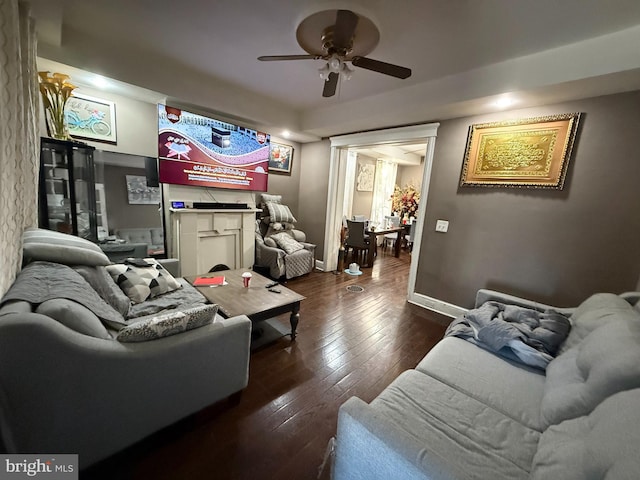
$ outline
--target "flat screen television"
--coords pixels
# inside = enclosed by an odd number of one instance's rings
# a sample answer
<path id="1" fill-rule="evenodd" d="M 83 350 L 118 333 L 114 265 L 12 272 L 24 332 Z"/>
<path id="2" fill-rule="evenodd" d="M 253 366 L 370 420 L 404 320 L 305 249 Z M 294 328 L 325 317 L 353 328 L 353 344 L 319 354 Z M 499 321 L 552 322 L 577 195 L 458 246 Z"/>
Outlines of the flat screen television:
<path id="1" fill-rule="evenodd" d="M 245 190 L 263 192 L 267 191 L 270 138 L 268 134 L 226 122 L 195 114 L 177 108 L 158 104 L 158 163 L 159 181 L 163 183 Z"/>

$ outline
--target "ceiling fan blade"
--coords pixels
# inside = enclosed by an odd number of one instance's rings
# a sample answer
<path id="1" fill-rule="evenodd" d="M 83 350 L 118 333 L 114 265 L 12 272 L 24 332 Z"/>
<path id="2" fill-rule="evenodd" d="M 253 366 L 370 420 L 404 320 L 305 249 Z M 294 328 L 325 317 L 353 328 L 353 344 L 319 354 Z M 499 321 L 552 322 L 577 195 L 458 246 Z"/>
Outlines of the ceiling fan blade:
<path id="1" fill-rule="evenodd" d="M 300 55 L 284 55 L 266 56 L 262 56 L 258 57 L 258 61 L 273 61 L 294 60 L 300 60 L 313 59 L 313 60 L 322 58 L 321 56 L 315 55 L 302 54 Z"/>
<path id="2" fill-rule="evenodd" d="M 353 12 L 349 10 L 338 10 L 334 29 L 333 42 L 334 47 L 338 49 L 347 49 L 350 47 L 359 19 L 359 17 Z"/>
<path id="3" fill-rule="evenodd" d="M 330 97 L 335 95 L 339 76 L 336 72 L 331 72 L 328 78 L 325 82 L 322 94 L 323 97 Z"/>
<path id="4" fill-rule="evenodd" d="M 360 56 L 357 56 L 352 58 L 352 65 L 380 73 L 403 79 L 410 77 L 412 73 L 411 69 L 404 67 Z"/>

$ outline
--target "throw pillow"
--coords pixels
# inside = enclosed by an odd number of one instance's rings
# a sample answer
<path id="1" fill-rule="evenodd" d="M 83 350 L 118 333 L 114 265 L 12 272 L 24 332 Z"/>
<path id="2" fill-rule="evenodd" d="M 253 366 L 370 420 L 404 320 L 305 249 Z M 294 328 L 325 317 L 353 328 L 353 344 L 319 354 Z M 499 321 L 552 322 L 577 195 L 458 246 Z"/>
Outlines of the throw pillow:
<path id="1" fill-rule="evenodd" d="M 38 306 L 35 312 L 52 318 L 69 328 L 79 333 L 98 338 L 107 339 L 111 339 L 111 337 L 99 318 L 87 308 L 80 304 L 71 300 L 59 298 L 45 301 Z"/>
<path id="2" fill-rule="evenodd" d="M 261 194 L 262 202 L 264 204 L 271 202 L 281 204 L 282 202 L 282 195 Z"/>
<path id="3" fill-rule="evenodd" d="M 269 211 L 269 216 L 272 223 L 283 222 L 290 223 L 294 223 L 297 221 L 291 212 L 288 206 L 272 202 L 268 202 L 267 207 Z"/>
<path id="4" fill-rule="evenodd" d="M 35 228 L 26 230 L 23 235 L 23 250 L 24 262 L 28 263 L 38 260 L 46 261 L 68 265 L 88 265 L 92 266 L 109 265 L 111 262 L 104 252 L 94 243 L 79 237 L 49 230 Z"/>
<path id="5" fill-rule="evenodd" d="M 181 288 L 180 283 L 161 265 L 156 260 L 151 258 L 144 259 L 151 266 L 145 267 L 140 267 L 128 264 L 118 264 L 106 266 L 107 270 L 115 282 L 130 299 L 134 303 L 140 303 L 148 299 Z"/>
<path id="6" fill-rule="evenodd" d="M 217 305 L 208 304 L 192 308 L 182 311 L 172 311 L 155 316 L 143 318 L 119 331 L 116 339 L 121 342 L 142 342 L 162 338 L 207 325 L 213 323 L 216 314 L 218 309 Z"/>
<path id="7" fill-rule="evenodd" d="M 279 233 L 268 237 L 274 240 L 278 246 L 288 254 L 304 249 L 304 246 L 287 233 Z"/>
<path id="8" fill-rule="evenodd" d="M 267 246 L 275 248 L 277 248 L 277 244 L 275 240 L 274 239 L 270 237 L 266 237 L 264 240 L 264 242 Z"/>
<path id="9" fill-rule="evenodd" d="M 124 293 L 116 284 L 104 266 L 90 267 L 92 266 L 74 266 L 73 269 L 81 275 L 102 298 L 124 317 L 127 318 L 131 304 L 131 300 Z"/>

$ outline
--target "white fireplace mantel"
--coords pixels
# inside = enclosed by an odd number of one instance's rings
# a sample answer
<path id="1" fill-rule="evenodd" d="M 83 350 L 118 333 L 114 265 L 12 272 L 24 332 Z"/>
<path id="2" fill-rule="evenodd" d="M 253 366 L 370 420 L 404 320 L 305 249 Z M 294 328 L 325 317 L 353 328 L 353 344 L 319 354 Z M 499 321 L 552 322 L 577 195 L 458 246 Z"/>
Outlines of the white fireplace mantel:
<path id="1" fill-rule="evenodd" d="M 255 248 L 255 225 L 256 213 L 260 209 L 170 209 L 170 217 L 171 231 L 169 250 L 171 256 L 180 260 L 182 276 L 192 276 L 208 272 L 214 266 L 220 264 L 227 265 L 230 269 L 251 268 L 254 262 Z"/>

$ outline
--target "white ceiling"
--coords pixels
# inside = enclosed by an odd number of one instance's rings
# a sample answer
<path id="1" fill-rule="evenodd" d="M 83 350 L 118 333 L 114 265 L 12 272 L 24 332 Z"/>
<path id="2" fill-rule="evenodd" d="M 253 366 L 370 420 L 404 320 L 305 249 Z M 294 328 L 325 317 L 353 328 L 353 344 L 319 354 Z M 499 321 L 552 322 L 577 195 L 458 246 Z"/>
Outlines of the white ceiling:
<path id="1" fill-rule="evenodd" d="M 31 0 L 38 27 L 40 56 L 157 92 L 173 101 L 292 131 L 294 141 L 309 141 L 319 137 L 385 127 L 433 121 L 491 111 L 489 103 L 507 92 L 517 102 L 511 109 L 640 88 L 640 0 L 352 0 L 348 1 L 298 0 L 246 0 L 226 1 L 188 0 Z M 336 97 L 322 98 L 322 82 L 317 71 L 323 61 L 258 62 L 258 55 L 305 54 L 296 41 L 296 26 L 312 12 L 342 7 L 369 17 L 380 31 L 380 42 L 368 57 L 412 68 L 412 77 L 402 80 L 357 68 L 351 80 L 340 83 Z"/>

